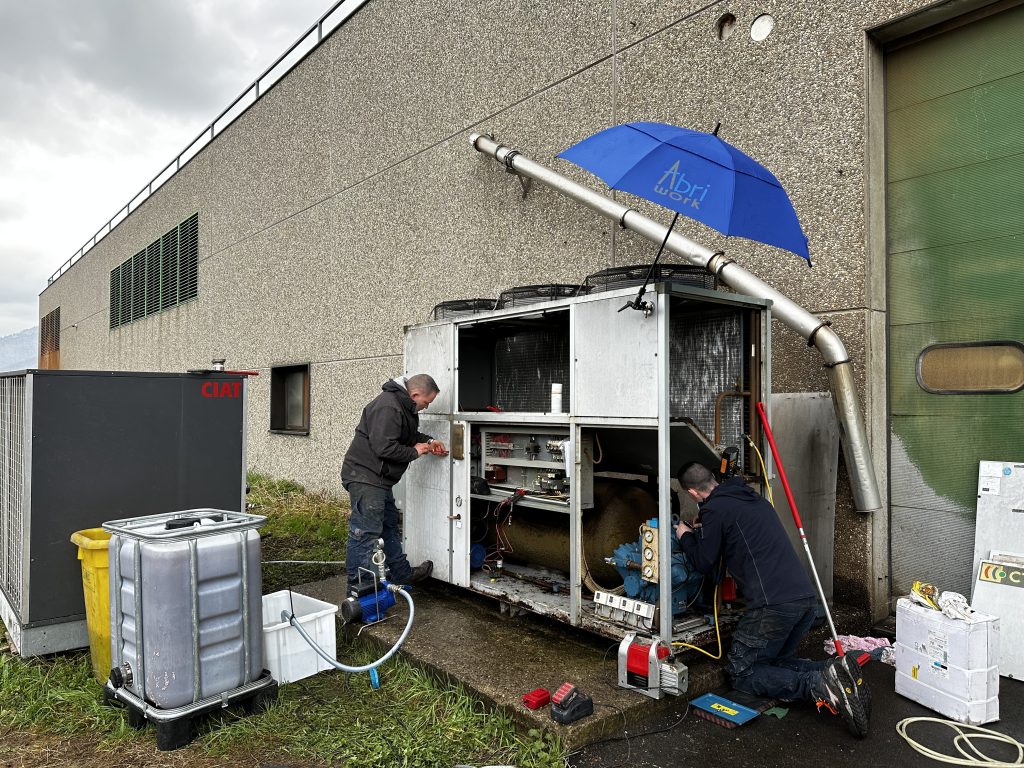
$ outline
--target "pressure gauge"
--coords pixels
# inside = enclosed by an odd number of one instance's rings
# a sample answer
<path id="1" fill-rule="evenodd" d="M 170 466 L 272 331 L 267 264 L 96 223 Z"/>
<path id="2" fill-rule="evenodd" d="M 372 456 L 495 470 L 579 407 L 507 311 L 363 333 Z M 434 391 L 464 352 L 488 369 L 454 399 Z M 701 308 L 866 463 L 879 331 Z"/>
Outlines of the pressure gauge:
<path id="1" fill-rule="evenodd" d="M 643 537 L 645 542 L 651 543 L 654 539 L 654 534 L 652 530 L 646 530 Z"/>
<path id="2" fill-rule="evenodd" d="M 654 569 L 650 566 L 645 566 L 643 569 L 643 574 L 644 578 L 649 579 L 653 578 L 654 574 Z"/>
<path id="3" fill-rule="evenodd" d="M 653 560 L 654 556 L 653 549 L 649 547 L 645 547 L 643 552 L 644 560 Z"/>

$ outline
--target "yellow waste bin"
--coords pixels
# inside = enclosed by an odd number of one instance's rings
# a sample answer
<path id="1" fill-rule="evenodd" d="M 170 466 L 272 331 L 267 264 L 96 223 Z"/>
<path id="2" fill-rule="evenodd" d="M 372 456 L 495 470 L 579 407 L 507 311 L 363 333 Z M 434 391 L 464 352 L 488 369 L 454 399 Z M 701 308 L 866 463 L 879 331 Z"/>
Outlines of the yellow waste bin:
<path id="1" fill-rule="evenodd" d="M 74 532 L 70 541 L 78 547 L 78 557 L 82 566 L 82 579 L 93 674 L 96 680 L 102 685 L 108 678 L 111 666 L 108 545 L 111 534 L 101 528 L 91 528 Z"/>

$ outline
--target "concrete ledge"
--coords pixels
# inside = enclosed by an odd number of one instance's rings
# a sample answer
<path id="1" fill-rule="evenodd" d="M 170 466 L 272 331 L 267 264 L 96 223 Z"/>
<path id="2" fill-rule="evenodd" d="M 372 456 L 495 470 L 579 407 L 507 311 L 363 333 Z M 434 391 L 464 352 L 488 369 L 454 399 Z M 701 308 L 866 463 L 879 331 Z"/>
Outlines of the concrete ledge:
<path id="1" fill-rule="evenodd" d="M 689 668 L 689 690 L 681 697 L 664 696 L 660 701 L 617 686 L 617 643 L 533 614 L 514 616 L 502 611 L 498 602 L 433 581 L 412 590 L 416 613 L 414 626 L 402 650 L 405 659 L 443 681 L 458 683 L 489 706 L 507 712 L 521 730 L 542 729 L 553 732 L 569 750 L 621 733 L 726 682 L 721 665 L 691 652 L 682 657 Z M 553 693 L 567 680 L 594 699 L 594 714 L 567 726 L 553 722 L 548 705 L 532 712 L 521 703 L 521 695 L 541 686 Z M 361 630 L 359 638 L 389 648 L 404 628 L 407 609 L 401 600 L 384 622 Z M 344 599 L 344 576 L 295 587 L 296 592 L 338 604 Z M 354 635 L 354 629 L 344 628 L 339 630 Z"/>

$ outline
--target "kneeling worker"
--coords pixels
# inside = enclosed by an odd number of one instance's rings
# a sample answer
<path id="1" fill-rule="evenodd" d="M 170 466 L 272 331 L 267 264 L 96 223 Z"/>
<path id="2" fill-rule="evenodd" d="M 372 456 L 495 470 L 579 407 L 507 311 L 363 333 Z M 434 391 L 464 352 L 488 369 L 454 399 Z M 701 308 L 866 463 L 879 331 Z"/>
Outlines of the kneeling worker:
<path id="1" fill-rule="evenodd" d="M 757 696 L 788 701 L 808 701 L 841 716 L 852 733 L 860 739 L 867 735 L 871 698 L 857 661 L 849 655 L 826 661 L 813 661 L 796 657 L 796 651 L 816 616 L 817 596 L 773 506 L 737 476 L 718 484 L 710 470 L 695 461 L 683 467 L 679 477 L 680 484 L 700 507 L 699 521 L 691 526 L 681 522 L 675 527 L 681 546 L 699 571 L 710 574 L 723 556 L 725 566 L 735 579 L 746 601 L 746 609 L 738 623 L 726 662 L 726 671 L 734 689 Z"/>
<path id="2" fill-rule="evenodd" d="M 378 539 L 383 539 L 383 548 L 391 582 L 410 585 L 430 576 L 433 565 L 429 559 L 412 569 L 402 548 L 398 530 L 399 516 L 392 489 L 405 472 L 410 463 L 425 454 L 446 455 L 447 451 L 442 442 L 420 432 L 418 413 L 427 408 L 440 391 L 436 383 L 428 374 L 418 374 L 408 378 L 400 377 L 384 382 L 381 393 L 364 408 L 352 441 L 344 459 L 341 476 L 343 486 L 350 496 L 351 508 L 346 563 L 348 585 L 350 589 L 359 581 L 359 568 L 377 572 L 371 561 L 373 549 Z"/>

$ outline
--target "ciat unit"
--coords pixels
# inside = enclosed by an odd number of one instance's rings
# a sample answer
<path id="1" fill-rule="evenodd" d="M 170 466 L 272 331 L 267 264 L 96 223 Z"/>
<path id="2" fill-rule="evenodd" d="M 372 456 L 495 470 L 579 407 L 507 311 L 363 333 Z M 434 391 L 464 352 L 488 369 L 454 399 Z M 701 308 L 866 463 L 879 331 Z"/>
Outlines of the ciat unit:
<path id="1" fill-rule="evenodd" d="M 635 268 L 599 272 L 577 286 L 530 286 L 507 295 L 528 295 L 530 300 L 409 327 L 405 335 L 404 373 L 429 373 L 442 392 L 420 416 L 422 431 L 446 441 L 451 454 L 414 461 L 396 491 L 403 514 L 405 547 L 411 561 L 433 560 L 435 578 L 498 599 L 506 609 L 525 609 L 617 639 L 636 631 L 664 642 L 714 642 L 714 628 L 704 617 L 713 611 L 714 585 L 695 572 L 675 542 L 673 525 L 680 513 L 689 518 L 697 511 L 672 490 L 673 479 L 682 465 L 695 460 L 717 469 L 727 456 L 729 465 L 756 485 L 764 482 L 762 467 L 746 436 L 762 447 L 754 403 L 770 401 L 770 302 L 717 289 L 710 275 L 683 266 L 661 270 L 646 291 L 647 313 L 623 307 L 634 298 L 644 275 Z"/>
<path id="2" fill-rule="evenodd" d="M 26 657 L 88 646 L 81 569 L 71 537 L 74 532 L 98 527 L 112 519 L 199 508 L 244 512 L 247 377 L 224 372 L 154 373 L 58 370 L 30 370 L 0 374 L 0 615 L 17 650 Z"/>

